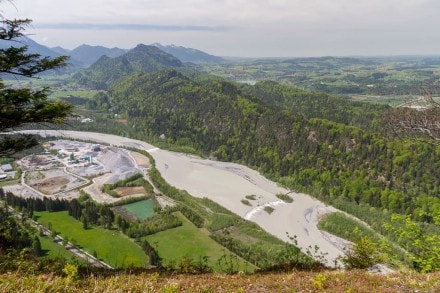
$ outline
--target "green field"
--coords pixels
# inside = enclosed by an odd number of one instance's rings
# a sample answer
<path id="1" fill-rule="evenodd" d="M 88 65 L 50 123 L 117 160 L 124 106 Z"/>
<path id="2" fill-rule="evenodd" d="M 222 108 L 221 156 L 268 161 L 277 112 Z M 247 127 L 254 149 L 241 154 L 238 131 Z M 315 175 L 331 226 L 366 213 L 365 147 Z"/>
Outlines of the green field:
<path id="1" fill-rule="evenodd" d="M 144 220 L 153 216 L 155 212 L 154 211 L 154 204 L 152 200 L 145 200 L 137 202 L 136 202 L 120 206 L 124 209 L 130 214 L 140 220 Z"/>
<path id="2" fill-rule="evenodd" d="M 221 257 L 226 255 L 228 260 L 230 255 L 234 257 L 234 255 L 209 237 L 206 230 L 198 228 L 184 217 L 181 213 L 176 213 L 176 215 L 182 222 L 182 226 L 144 237 L 153 247 L 157 247 L 159 255 L 163 260 L 163 265 L 168 265 L 174 262 L 178 263 L 182 258 L 186 257 L 197 261 L 204 256 L 208 256 L 208 265 L 216 271 L 224 271 L 226 266 L 225 264 L 219 265 L 218 261 Z M 237 257 L 238 270 L 249 272 L 255 271 L 256 267 Z"/>
<path id="3" fill-rule="evenodd" d="M 72 253 L 67 250 L 62 246 L 56 243 L 51 239 L 47 237 L 39 237 L 40 242 L 43 253 L 42 257 L 48 258 L 51 259 L 57 259 L 61 258 L 66 260 L 69 261 L 74 259 L 76 263 L 76 261 L 82 264 L 86 264 L 85 260 L 76 256 Z"/>
<path id="4" fill-rule="evenodd" d="M 148 259 L 140 247 L 127 237 L 123 235 L 118 231 L 112 230 L 108 230 L 98 227 L 94 227 L 84 230 L 81 222 L 69 216 L 67 211 L 61 212 L 36 212 L 35 214 L 38 218 L 38 222 L 48 226 L 48 222 L 52 224 L 52 229 L 58 232 L 64 237 L 68 237 L 69 241 L 75 243 L 88 252 L 92 254 L 96 252 L 98 257 L 111 266 L 120 268 L 133 266 L 144 267 L 148 264 Z"/>
<path id="5" fill-rule="evenodd" d="M 59 91 L 54 91 L 50 94 L 49 98 L 62 98 L 70 96 L 74 96 L 84 98 L 93 98 L 95 94 L 99 92 L 99 90 L 57 90 Z"/>

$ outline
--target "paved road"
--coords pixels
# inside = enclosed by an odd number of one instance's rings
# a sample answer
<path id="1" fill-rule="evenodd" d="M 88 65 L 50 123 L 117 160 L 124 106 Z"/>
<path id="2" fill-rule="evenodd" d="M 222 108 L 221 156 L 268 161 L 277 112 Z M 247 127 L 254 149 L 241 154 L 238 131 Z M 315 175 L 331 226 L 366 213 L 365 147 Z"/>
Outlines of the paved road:
<path id="1" fill-rule="evenodd" d="M 53 239 L 55 243 L 56 243 L 73 253 L 77 256 L 86 260 L 90 264 L 97 267 L 102 267 L 112 269 L 110 265 L 96 258 L 92 255 L 69 242 L 66 242 L 66 246 L 62 243 L 65 242 L 63 237 L 57 234 Z M 51 238 L 52 231 L 35 221 L 31 219 L 27 219 L 28 223 L 39 231 L 42 231 L 44 236 Z M 8 205 L 8 211 L 15 217 L 21 220 L 22 218 L 22 214 L 18 212 L 14 209 Z"/>

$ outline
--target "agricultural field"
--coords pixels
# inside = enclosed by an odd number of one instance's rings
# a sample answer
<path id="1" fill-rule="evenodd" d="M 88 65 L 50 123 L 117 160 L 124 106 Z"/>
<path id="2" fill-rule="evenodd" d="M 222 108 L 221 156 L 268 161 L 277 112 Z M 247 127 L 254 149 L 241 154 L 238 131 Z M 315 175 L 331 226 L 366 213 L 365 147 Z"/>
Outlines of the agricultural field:
<path id="1" fill-rule="evenodd" d="M 303 89 L 337 94 L 346 96 L 350 99 L 353 95 L 356 100 L 363 96 L 370 102 L 376 102 L 394 105 L 405 101 L 408 97 L 415 98 L 422 93 L 422 85 L 427 83 L 431 80 L 439 77 L 439 57 L 413 56 L 411 57 L 329 57 L 309 58 L 245 59 L 233 62 L 226 62 L 222 64 L 208 64 L 200 65 L 200 70 L 205 73 L 216 75 L 231 81 L 248 84 L 254 84 L 259 81 L 266 80 L 272 80 L 280 83 L 293 85 Z M 440 94 L 436 91 L 435 95 Z"/>
<path id="2" fill-rule="evenodd" d="M 162 258 L 165 265 L 171 265 L 178 262 L 185 257 L 193 260 L 197 262 L 204 256 L 208 256 L 207 264 L 215 269 L 215 271 L 225 271 L 227 263 L 218 260 L 222 259 L 226 261 L 232 260 L 233 265 L 240 271 L 253 272 L 257 267 L 237 257 L 223 247 L 208 236 L 208 232 L 198 228 L 188 220 L 181 213 L 175 213 L 183 224 L 182 226 L 164 231 L 144 237 L 150 244 L 157 248 L 160 257 Z"/>
<path id="3" fill-rule="evenodd" d="M 123 197 L 135 195 L 146 195 L 146 192 L 144 187 L 140 186 L 135 186 L 131 187 L 118 187 L 113 190 L 115 192 L 120 196 L 118 197 Z"/>
<path id="4" fill-rule="evenodd" d="M 124 268 L 133 266 L 146 267 L 148 263 L 148 259 L 140 247 L 127 237 L 116 230 L 109 230 L 99 227 L 92 227 L 88 229 L 83 229 L 82 223 L 69 216 L 66 210 L 62 212 L 35 212 L 38 222 L 46 226 L 51 226 L 53 230 L 61 234 L 61 235 L 91 254 L 96 254 L 98 258 L 112 266 L 118 268 Z"/>
<path id="5" fill-rule="evenodd" d="M 67 90 L 61 90 L 53 91 L 49 97 L 50 98 L 61 98 L 74 97 L 78 97 L 82 98 L 89 99 L 93 98 L 96 93 L 101 92 L 97 90 L 69 90 L 65 89 Z"/>

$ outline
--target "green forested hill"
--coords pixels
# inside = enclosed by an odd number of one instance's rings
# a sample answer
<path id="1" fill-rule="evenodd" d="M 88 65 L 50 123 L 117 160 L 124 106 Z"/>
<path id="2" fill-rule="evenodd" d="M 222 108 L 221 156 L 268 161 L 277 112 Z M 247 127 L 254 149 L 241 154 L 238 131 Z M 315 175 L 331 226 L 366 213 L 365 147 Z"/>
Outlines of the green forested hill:
<path id="1" fill-rule="evenodd" d="M 140 44 L 125 54 L 121 56 L 114 58 L 103 56 L 88 68 L 74 75 L 74 80 L 78 82 L 81 85 L 96 89 L 106 89 L 107 87 L 118 79 L 128 74 L 135 72 L 140 72 L 149 73 L 175 67 L 181 67 L 182 65 L 181 61 L 169 54 L 164 52 L 157 47 Z"/>
<path id="2" fill-rule="evenodd" d="M 253 86 L 244 86 L 243 88 L 253 96 L 267 104 L 282 109 L 287 109 L 293 112 L 301 113 L 307 118 L 321 118 L 348 125 L 360 126 L 363 129 L 378 130 L 381 124 L 381 120 L 384 114 L 390 108 L 386 106 L 376 104 L 357 102 L 353 102 L 343 98 L 321 92 L 315 92 L 303 90 L 290 86 L 284 85 L 271 81 L 262 81 Z"/>
<path id="3" fill-rule="evenodd" d="M 342 199 L 358 204 L 366 204 L 393 212 L 412 214 L 415 219 L 430 222 L 436 214 L 440 214 L 440 201 L 438 197 L 440 183 L 437 179 L 440 175 L 439 147 L 421 142 L 388 141 L 375 134 L 350 126 L 320 118 L 306 119 L 301 113 L 273 108 L 257 100 L 252 94 L 242 92 L 235 84 L 218 80 L 205 79 L 199 81 L 190 79 L 175 71 L 164 71 L 153 74 L 134 74 L 115 83 L 111 88 L 111 103 L 115 110 L 127 116 L 130 128 L 142 138 L 156 138 L 164 134 L 168 143 L 190 146 L 206 154 L 211 154 L 222 160 L 239 161 L 254 167 L 291 187 L 308 192 L 327 200 Z M 366 107 L 363 112 L 367 118 L 374 110 Z M 340 116 L 341 108 L 334 107 L 335 117 Z M 352 107 L 347 102 L 346 107 Z M 328 107 L 323 103 L 322 108 Z"/>

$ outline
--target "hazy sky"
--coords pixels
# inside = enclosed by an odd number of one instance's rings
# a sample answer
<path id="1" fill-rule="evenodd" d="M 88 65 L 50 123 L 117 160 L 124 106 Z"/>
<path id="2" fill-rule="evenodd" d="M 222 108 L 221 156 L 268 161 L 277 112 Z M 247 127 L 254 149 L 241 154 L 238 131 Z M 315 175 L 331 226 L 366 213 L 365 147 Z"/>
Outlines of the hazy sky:
<path id="1" fill-rule="evenodd" d="M 25 17 L 33 19 L 32 28 L 28 30 L 34 40 L 50 47 L 59 46 L 72 49 L 82 44 L 99 45 L 110 47 L 130 48 L 140 43 L 149 44 L 153 43 L 174 44 L 200 49 L 215 55 L 261 57 L 290 56 L 392 55 L 440 54 L 440 0 L 235 0 L 15 0 L 13 5 L 4 0 L 0 0 L 2 13 L 6 18 Z"/>

